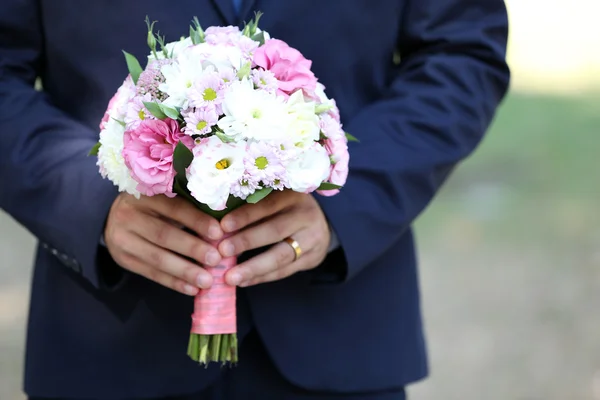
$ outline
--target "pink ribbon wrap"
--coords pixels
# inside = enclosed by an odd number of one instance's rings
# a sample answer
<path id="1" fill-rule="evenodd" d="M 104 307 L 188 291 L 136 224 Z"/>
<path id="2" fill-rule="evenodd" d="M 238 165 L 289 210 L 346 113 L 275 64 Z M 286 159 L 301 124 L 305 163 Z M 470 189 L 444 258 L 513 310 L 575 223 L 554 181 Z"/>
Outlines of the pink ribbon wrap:
<path id="1" fill-rule="evenodd" d="M 210 289 L 200 290 L 194 301 L 194 311 L 192 315 L 192 325 L 191 332 L 195 334 L 208 335 L 237 333 L 236 304 L 236 287 L 228 285 L 224 280 L 224 275 L 237 264 L 237 258 L 235 257 L 224 258 L 218 267 L 204 267 L 213 275 L 213 284 Z"/>

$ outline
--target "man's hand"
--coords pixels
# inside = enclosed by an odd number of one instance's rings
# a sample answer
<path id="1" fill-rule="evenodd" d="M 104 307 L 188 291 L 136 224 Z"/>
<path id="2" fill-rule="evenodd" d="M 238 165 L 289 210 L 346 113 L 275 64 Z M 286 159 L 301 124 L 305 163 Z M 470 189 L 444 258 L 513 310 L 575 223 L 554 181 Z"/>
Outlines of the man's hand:
<path id="1" fill-rule="evenodd" d="M 188 295 L 197 295 L 199 288 L 209 288 L 213 282 L 211 274 L 195 263 L 184 258 L 187 257 L 207 266 L 217 266 L 221 260 L 218 250 L 201 238 L 218 240 L 224 235 L 217 220 L 196 209 L 189 203 L 181 199 L 162 196 L 136 198 L 127 194 L 120 194 L 114 202 L 110 210 L 105 230 L 105 242 L 112 257 L 121 267 L 154 281 L 162 285 Z M 182 225 L 197 233 L 199 237 L 185 232 L 176 225 Z"/>
<path id="2" fill-rule="evenodd" d="M 299 271 L 312 269 L 321 264 L 326 257 L 331 237 L 328 223 L 317 201 L 311 195 L 287 191 L 272 193 L 259 203 L 245 205 L 225 216 L 220 223 L 224 233 L 237 233 L 220 243 L 219 250 L 223 257 L 238 255 L 246 251 L 274 244 L 269 250 L 231 269 L 225 277 L 227 283 L 244 287 L 261 283 L 283 279 Z M 290 236 L 298 242 L 302 250 L 301 256 L 294 262 L 295 252 L 289 244 L 281 241 Z"/>

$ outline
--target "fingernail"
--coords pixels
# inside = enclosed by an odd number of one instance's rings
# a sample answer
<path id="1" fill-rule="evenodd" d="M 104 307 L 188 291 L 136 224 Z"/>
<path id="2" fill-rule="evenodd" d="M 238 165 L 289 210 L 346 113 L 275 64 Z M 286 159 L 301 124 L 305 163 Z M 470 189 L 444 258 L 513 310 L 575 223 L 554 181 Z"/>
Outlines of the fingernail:
<path id="1" fill-rule="evenodd" d="M 192 286 L 188 284 L 185 284 L 184 286 L 184 290 L 187 294 L 192 295 L 196 295 L 198 292 L 198 288 Z"/>
<path id="2" fill-rule="evenodd" d="M 200 274 L 197 279 L 197 286 L 203 289 L 207 289 L 210 287 L 211 283 L 211 279 L 205 275 L 204 274 Z"/>
<path id="3" fill-rule="evenodd" d="M 222 247 L 223 255 L 226 257 L 230 257 L 234 255 L 235 254 L 235 250 L 234 245 L 230 242 L 225 242 Z"/>
<path id="4" fill-rule="evenodd" d="M 226 231 L 231 232 L 235 230 L 236 228 L 236 224 L 234 220 L 233 219 L 229 219 L 225 221 L 224 221 L 223 225 Z"/>
<path id="5" fill-rule="evenodd" d="M 215 266 L 220 262 L 221 258 L 218 252 L 213 250 L 210 250 L 206 255 L 206 263 L 211 266 Z"/>
<path id="6" fill-rule="evenodd" d="M 212 225 L 209 227 L 208 234 L 209 238 L 215 240 L 217 240 L 221 238 L 221 230 L 218 226 Z"/>
<path id="7" fill-rule="evenodd" d="M 231 273 L 228 280 L 229 280 L 230 285 L 235 286 L 239 285 L 240 284 L 242 280 L 242 276 L 238 273 L 234 273 Z"/>

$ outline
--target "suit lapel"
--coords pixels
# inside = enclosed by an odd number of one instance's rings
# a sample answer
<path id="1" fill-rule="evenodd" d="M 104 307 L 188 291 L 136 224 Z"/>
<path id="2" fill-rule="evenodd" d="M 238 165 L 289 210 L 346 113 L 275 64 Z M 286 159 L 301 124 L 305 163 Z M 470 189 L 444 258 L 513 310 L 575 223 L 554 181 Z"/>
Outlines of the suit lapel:
<path id="1" fill-rule="evenodd" d="M 236 22 L 237 20 L 233 4 L 233 0 L 211 0 L 219 12 L 226 25 L 237 25 Z"/>

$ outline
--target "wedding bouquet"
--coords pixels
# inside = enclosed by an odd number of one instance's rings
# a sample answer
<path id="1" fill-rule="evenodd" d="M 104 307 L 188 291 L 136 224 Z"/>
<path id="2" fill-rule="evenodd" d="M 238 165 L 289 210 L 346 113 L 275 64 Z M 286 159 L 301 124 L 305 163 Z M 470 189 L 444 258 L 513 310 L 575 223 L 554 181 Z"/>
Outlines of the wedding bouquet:
<path id="1" fill-rule="evenodd" d="M 259 14 L 241 30 L 233 26 L 202 29 L 196 18 L 191 26 L 189 36 L 170 43 L 153 31 L 153 24 L 147 20 L 150 54 L 144 69 L 132 54 L 125 53 L 129 74 L 110 102 L 101 123 L 99 141 L 89 154 L 97 156 L 100 174 L 115 184 L 119 190 L 137 196 L 181 196 L 203 211 L 220 219 L 228 212 L 244 204 L 258 202 L 275 190 L 292 190 L 304 193 L 317 192 L 327 196 L 336 194 L 346 181 L 349 157 L 347 143 L 352 137 L 343 131 L 335 101 L 326 97 L 324 89 L 311 70 L 311 63 L 300 52 L 258 28 Z M 213 361 L 224 363 L 237 363 L 235 288 L 224 284 L 223 274 L 237 262 L 233 257 L 222 261 L 223 268 L 210 268 L 215 283 L 212 288 L 200 291 L 195 300 L 188 356 L 203 364 Z"/>

